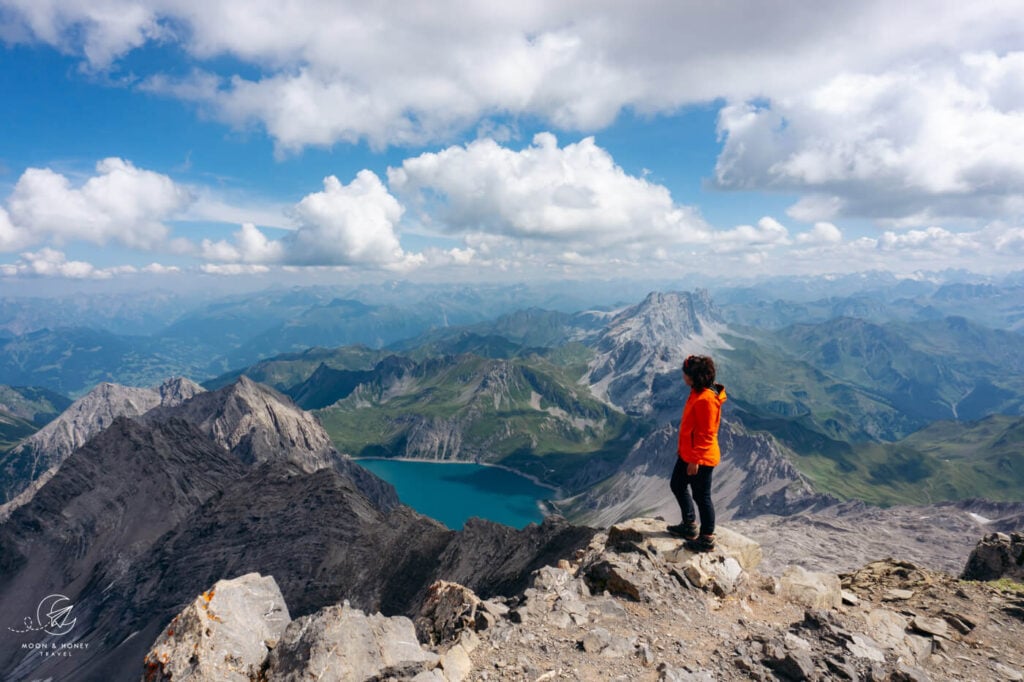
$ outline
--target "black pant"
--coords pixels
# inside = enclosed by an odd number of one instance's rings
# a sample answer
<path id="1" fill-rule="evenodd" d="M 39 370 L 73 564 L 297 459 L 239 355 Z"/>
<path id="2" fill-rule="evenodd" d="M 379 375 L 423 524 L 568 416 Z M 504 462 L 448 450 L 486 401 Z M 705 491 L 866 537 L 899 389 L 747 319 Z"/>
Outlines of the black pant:
<path id="1" fill-rule="evenodd" d="M 670 487 L 678 502 L 682 513 L 682 523 L 695 523 L 696 518 L 687 487 L 692 490 L 693 499 L 699 512 L 701 524 L 700 529 L 700 535 L 713 535 L 715 531 L 715 513 L 711 496 L 713 467 L 701 465 L 695 475 L 691 476 L 687 474 L 688 464 L 681 459 L 677 459 L 670 483 Z"/>

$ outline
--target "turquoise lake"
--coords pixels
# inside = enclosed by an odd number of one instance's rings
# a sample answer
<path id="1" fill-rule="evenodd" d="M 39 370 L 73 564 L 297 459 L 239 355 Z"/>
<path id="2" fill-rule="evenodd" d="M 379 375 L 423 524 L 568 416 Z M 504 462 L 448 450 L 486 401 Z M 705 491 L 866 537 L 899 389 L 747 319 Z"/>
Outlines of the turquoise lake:
<path id="1" fill-rule="evenodd" d="M 551 498 L 552 490 L 537 485 L 527 478 L 503 469 L 468 463 L 440 463 L 383 459 L 358 459 L 358 463 L 395 487 L 402 502 L 422 514 L 432 517 L 452 529 L 461 529 L 468 518 L 475 516 L 517 528 L 522 528 L 532 522 L 539 523 L 544 518 L 537 502 Z"/>

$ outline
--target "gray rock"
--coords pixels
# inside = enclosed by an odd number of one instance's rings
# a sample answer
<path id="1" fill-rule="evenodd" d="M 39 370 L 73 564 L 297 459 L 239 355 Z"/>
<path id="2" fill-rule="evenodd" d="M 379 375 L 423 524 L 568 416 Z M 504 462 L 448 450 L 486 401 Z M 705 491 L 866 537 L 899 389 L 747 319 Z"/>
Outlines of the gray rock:
<path id="1" fill-rule="evenodd" d="M 599 653 L 609 646 L 612 640 L 612 635 L 604 628 L 597 627 L 590 630 L 582 639 L 581 643 L 582 649 L 588 653 Z"/>
<path id="2" fill-rule="evenodd" d="M 360 610 L 338 605 L 326 607 L 315 613 L 295 620 L 288 627 L 269 657 L 267 679 L 276 682 L 298 682 L 312 678 L 325 682 L 342 682 L 355 679 L 360 680 L 388 675 L 412 677 L 421 672 L 435 668 L 439 662 L 439 657 L 422 649 L 417 639 L 412 621 L 404 616 L 386 617 L 379 614 L 367 616 Z"/>
<path id="3" fill-rule="evenodd" d="M 705 671 L 699 671 L 693 672 L 683 669 L 670 666 L 668 664 L 662 663 L 658 668 L 659 675 L 658 682 L 715 682 L 716 677 L 713 672 Z"/>
<path id="4" fill-rule="evenodd" d="M 792 601 L 810 608 L 838 608 L 841 604 L 841 584 L 839 578 L 832 574 L 808 571 L 798 566 L 789 566 L 780 578 L 782 594 Z"/>
<path id="5" fill-rule="evenodd" d="M 855 666 L 841 657 L 837 656 L 826 658 L 826 665 L 831 674 L 837 679 L 842 679 L 854 681 L 859 681 L 860 677 Z"/>
<path id="6" fill-rule="evenodd" d="M 877 608 L 867 612 L 866 619 L 869 629 L 876 641 L 882 646 L 889 648 L 894 648 L 898 646 L 904 641 L 907 619 L 903 616 L 885 608 Z"/>
<path id="7" fill-rule="evenodd" d="M 648 599 L 645 577 L 625 562 L 611 558 L 596 563 L 587 568 L 586 575 L 594 591 L 599 593 L 606 590 L 612 594 L 620 595 L 636 601 L 642 601 Z"/>
<path id="8" fill-rule="evenodd" d="M 444 678 L 449 682 L 461 682 L 469 676 L 472 670 L 473 665 L 468 652 L 461 643 L 457 643 L 440 655 L 440 666 L 444 673 Z"/>
<path id="9" fill-rule="evenodd" d="M 218 581 L 211 589 L 199 596 L 164 628 L 144 660 L 146 682 L 181 680 L 187 679 L 197 682 L 248 682 L 259 675 L 270 649 L 275 646 L 290 621 L 288 610 L 277 584 L 272 577 L 251 573 L 235 579 Z"/>
<path id="10" fill-rule="evenodd" d="M 905 589 L 895 588 L 887 591 L 883 597 L 883 601 L 905 601 L 911 599 L 914 595 L 914 591 Z"/>
<path id="11" fill-rule="evenodd" d="M 1022 682 L 1024 679 L 1024 674 L 1019 670 L 1015 670 L 999 662 L 993 662 L 993 670 L 1008 682 Z"/>
<path id="12" fill-rule="evenodd" d="M 1024 583 L 1024 533 L 992 533 L 984 537 L 977 545 L 971 553 L 961 575 L 961 579 L 989 581 L 1004 578 Z"/>
<path id="13" fill-rule="evenodd" d="M 709 590 L 720 596 L 724 596 L 734 592 L 743 575 L 743 570 L 738 562 L 732 556 L 724 556 L 716 552 L 694 554 L 682 567 L 683 572 L 690 583 L 701 589 Z"/>
<path id="14" fill-rule="evenodd" d="M 431 644 L 446 643 L 455 640 L 463 630 L 486 629 L 491 623 L 485 618 L 477 615 L 480 609 L 481 601 L 472 591 L 459 584 L 441 580 L 434 583 L 428 588 L 427 594 L 415 623 L 417 633 L 421 639 Z"/>
<path id="15" fill-rule="evenodd" d="M 885 661 L 885 654 L 877 647 L 875 642 L 866 636 L 854 635 L 851 640 L 845 644 L 851 654 L 857 657 L 880 663 Z"/>
<path id="16" fill-rule="evenodd" d="M 554 591 L 574 580 L 571 572 L 567 570 L 550 566 L 544 566 L 537 570 L 534 575 L 533 586 L 535 589 Z"/>
<path id="17" fill-rule="evenodd" d="M 921 615 L 916 615 L 911 622 L 912 627 L 916 630 L 923 633 L 939 637 L 949 637 L 949 628 L 945 620 Z"/>
<path id="18" fill-rule="evenodd" d="M 771 669 L 784 679 L 799 680 L 809 680 L 815 678 L 815 665 L 810 651 L 803 648 L 793 648 L 775 643 L 768 647 L 767 655 L 763 661 L 764 665 Z"/>
<path id="19" fill-rule="evenodd" d="M 897 666 L 890 679 L 894 682 L 931 682 L 930 676 L 924 671 L 919 668 L 900 662 Z"/>

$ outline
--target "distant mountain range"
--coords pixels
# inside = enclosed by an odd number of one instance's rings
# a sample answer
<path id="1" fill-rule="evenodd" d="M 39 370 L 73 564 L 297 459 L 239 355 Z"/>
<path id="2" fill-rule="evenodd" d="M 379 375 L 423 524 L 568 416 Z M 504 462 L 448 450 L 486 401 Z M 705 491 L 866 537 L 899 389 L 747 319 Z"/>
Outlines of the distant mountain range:
<path id="1" fill-rule="evenodd" d="M 725 305 L 705 291 L 651 293 L 637 303 L 572 312 L 532 307 L 480 318 L 525 295 L 510 288 L 483 292 L 457 287 L 432 289 L 445 295 L 429 305 L 423 302 L 427 292 L 404 286 L 376 290 L 370 303 L 343 296 L 328 287 L 229 297 L 179 318 L 155 337 L 137 337 L 138 347 L 108 333 L 33 332 L 34 336 L 8 341 L 6 362 L 17 360 L 20 381 L 88 382 L 117 370 L 136 379 L 165 371 L 174 365 L 140 349 L 165 343 L 162 359 L 186 348 L 199 379 L 230 362 L 283 349 L 295 349 L 207 379 L 204 386 L 218 390 L 243 376 L 269 385 L 319 415 L 337 448 L 354 455 L 499 462 L 575 494 L 619 470 L 643 436 L 676 421 L 686 394 L 678 370 L 687 353 L 710 353 L 719 360 L 720 379 L 729 389 L 726 417 L 747 433 L 768 433 L 819 491 L 896 502 L 914 485 L 913 499 L 927 499 L 923 488 L 944 471 L 934 449 L 903 441 L 938 420 L 963 423 L 968 438 L 982 438 L 969 424 L 992 415 L 1024 414 L 1024 336 L 1012 329 L 1020 283 L 849 279 L 829 282 L 787 280 L 777 291 L 795 296 L 792 301 L 768 300 L 769 287 L 723 290 Z M 975 475 L 927 492 L 945 498 L 987 494 L 987 465 Z M 0 419 L 10 444 L 27 436 L 33 428 L 16 416 Z M 862 464 L 885 459 L 894 485 L 879 484 Z M 969 310 L 980 301 L 988 304 L 971 317 L 941 314 L 944 309 Z M 776 319 L 765 327 L 745 324 L 768 310 Z M 1006 328 L 991 328 L 977 320 L 992 317 L 997 308 Z M 355 336 L 363 345 L 327 346 Z M 909 305 L 929 313 L 902 318 Z M 210 362 L 209 352 L 227 352 Z"/>

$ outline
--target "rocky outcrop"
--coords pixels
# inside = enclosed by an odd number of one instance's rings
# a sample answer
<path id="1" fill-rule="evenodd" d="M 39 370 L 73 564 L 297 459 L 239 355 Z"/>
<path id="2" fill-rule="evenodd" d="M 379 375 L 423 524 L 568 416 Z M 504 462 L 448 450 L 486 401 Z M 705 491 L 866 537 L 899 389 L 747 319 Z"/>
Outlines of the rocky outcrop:
<path id="1" fill-rule="evenodd" d="M 636 520 L 596 537 L 587 551 L 560 569 L 541 569 L 522 597 L 513 600 L 509 615 L 478 635 L 483 641 L 471 656 L 474 677 L 518 679 L 785 680 L 857 680 L 1020 679 L 1024 650 L 1014 629 L 1024 615 L 1013 615 L 1024 597 L 999 593 L 903 562 L 880 561 L 845 576 L 816 576 L 831 584 L 829 605 L 813 609 L 793 600 L 778 578 L 745 571 L 735 590 L 723 597 L 714 589 L 696 589 L 678 563 L 668 560 L 674 542 L 653 520 Z M 614 592 L 588 578 L 593 567 L 608 563 L 632 564 L 634 584 L 642 588 L 640 600 L 627 592 Z M 833 589 L 840 580 L 846 605 L 836 609 Z"/>
<path id="2" fill-rule="evenodd" d="M 882 560 L 841 576 L 789 570 L 781 579 L 757 573 L 758 544 L 722 528 L 720 548 L 709 554 L 693 554 L 656 519 L 632 519 L 595 536 L 586 548 L 532 572 L 528 585 L 517 593 L 485 600 L 463 585 L 438 581 L 429 589 L 417 620 L 418 642 L 408 619 L 363 613 L 346 604 L 329 606 L 291 623 L 266 660 L 261 679 L 375 679 L 457 681 L 472 679 L 745 680 L 857 680 L 1020 679 L 1024 650 L 1015 627 L 1024 617 L 1024 595 L 967 582 L 902 561 Z M 740 565 L 739 577 L 727 591 L 722 583 L 693 581 L 693 567 L 726 558 Z M 621 571 L 613 584 L 608 566 Z"/>
<path id="3" fill-rule="evenodd" d="M 980 541 L 970 555 L 961 576 L 964 580 L 974 580 L 989 581 L 1005 578 L 1024 583 L 1024 533 L 993 533 L 986 536 Z"/>
<path id="4" fill-rule="evenodd" d="M 324 682 L 346 682 L 350 680 L 435 680 L 439 682 L 463 682 L 472 667 L 470 655 L 480 641 L 471 628 L 460 628 L 454 639 L 435 651 L 420 645 L 410 619 L 403 616 L 386 617 L 378 613 L 368 614 L 345 603 L 328 606 L 292 621 L 272 578 L 251 574 L 232 580 L 220 581 L 172 619 L 145 657 L 143 682 L 171 682 L 176 679 L 197 682 L 220 682 L 262 680 L 266 682 L 286 682 L 314 679 Z M 464 587 L 448 584 L 471 595 Z"/>
<path id="5" fill-rule="evenodd" d="M 276 646 L 291 621 L 287 606 L 273 578 L 252 573 L 230 580 L 221 580 L 200 595 L 165 627 L 144 659 L 144 682 L 171 682 L 175 680 L 208 680 L 222 682 L 249 682 L 260 677 L 270 650 Z"/>
<path id="6" fill-rule="evenodd" d="M 206 392 L 203 387 L 187 378 L 183 377 L 174 377 L 169 379 L 159 386 L 158 390 L 160 397 L 160 406 L 173 407 L 181 404 L 201 393 Z"/>
<path id="7" fill-rule="evenodd" d="M 58 417 L 14 448 L 0 460 L 1 502 L 10 502 L 50 469 L 57 467 L 75 450 L 83 445 L 96 434 L 111 425 L 118 416 L 135 417 L 161 405 L 171 406 L 177 405 L 203 389 L 189 379 L 172 378 L 156 389 L 134 388 L 104 382 L 72 404 Z"/>

